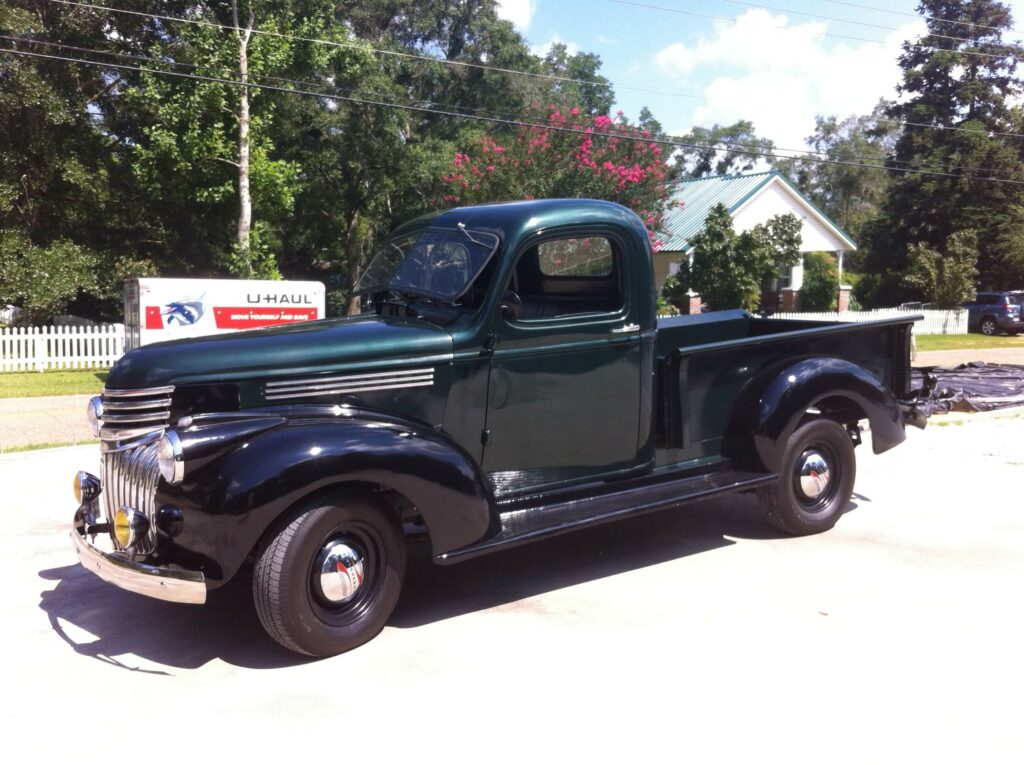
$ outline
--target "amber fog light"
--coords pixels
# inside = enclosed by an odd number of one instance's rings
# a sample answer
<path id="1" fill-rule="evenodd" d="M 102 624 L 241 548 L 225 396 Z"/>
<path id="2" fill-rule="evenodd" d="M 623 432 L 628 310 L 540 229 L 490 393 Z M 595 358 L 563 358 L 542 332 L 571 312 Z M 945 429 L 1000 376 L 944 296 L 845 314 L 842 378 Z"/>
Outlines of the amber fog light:
<path id="1" fill-rule="evenodd" d="M 86 502 L 90 502 L 96 498 L 100 493 L 101 489 L 101 482 L 96 476 L 84 471 L 79 471 L 76 475 L 73 482 L 73 490 L 76 501 L 80 505 Z"/>
<path id="2" fill-rule="evenodd" d="M 143 514 L 129 507 L 122 507 L 114 514 L 113 533 L 119 545 L 124 548 L 130 548 L 149 531 L 149 521 Z"/>

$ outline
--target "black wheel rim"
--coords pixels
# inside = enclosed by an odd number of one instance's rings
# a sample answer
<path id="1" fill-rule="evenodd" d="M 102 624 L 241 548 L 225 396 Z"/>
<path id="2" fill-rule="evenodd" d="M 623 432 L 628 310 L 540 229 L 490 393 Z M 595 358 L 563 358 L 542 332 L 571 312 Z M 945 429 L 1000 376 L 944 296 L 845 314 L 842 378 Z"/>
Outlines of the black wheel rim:
<path id="1" fill-rule="evenodd" d="M 837 495 L 841 481 L 839 462 L 835 450 L 827 444 L 818 442 L 807 445 L 798 456 L 792 468 L 792 477 L 793 493 L 801 510 L 809 514 L 818 514 L 827 510 Z M 817 466 L 817 456 L 824 465 L 826 471 L 822 481 L 821 471 Z M 808 487 L 813 485 L 817 489 L 816 493 Z"/>
<path id="2" fill-rule="evenodd" d="M 306 580 L 306 588 L 310 606 L 319 619 L 330 626 L 339 627 L 356 622 L 370 611 L 379 599 L 384 579 L 385 566 L 383 539 L 374 527 L 361 523 L 347 523 L 338 526 L 325 535 L 317 548 L 319 554 L 312 556 Z M 343 602 L 335 602 L 325 594 L 320 582 L 321 568 L 320 553 L 327 545 L 340 542 L 360 553 L 362 565 L 362 579 L 353 596 Z"/>

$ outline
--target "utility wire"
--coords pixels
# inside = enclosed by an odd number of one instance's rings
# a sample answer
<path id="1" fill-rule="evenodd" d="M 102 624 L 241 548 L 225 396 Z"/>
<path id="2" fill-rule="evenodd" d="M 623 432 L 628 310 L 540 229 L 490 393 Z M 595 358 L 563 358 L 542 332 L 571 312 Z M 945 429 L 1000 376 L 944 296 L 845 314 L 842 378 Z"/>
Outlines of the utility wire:
<path id="1" fill-rule="evenodd" d="M 896 15 L 954 24 L 971 28 L 976 28 L 999 31 L 999 27 L 971 22 L 957 20 L 908 12 L 895 10 L 887 8 L 852 2 L 845 0 L 823 0 L 832 4 L 851 7 L 866 10 L 871 10 Z M 1018 34 L 1024 34 L 1024 31 L 1012 28 L 1005 30 Z"/>
<path id="2" fill-rule="evenodd" d="M 740 20 L 734 17 L 713 15 L 704 13 L 628 0 L 608 0 L 619 5 L 655 10 L 689 16 L 738 24 Z M 919 44 L 904 43 L 905 47 L 934 52 L 945 52 L 989 58 L 1004 58 L 1015 54 L 1003 53 L 992 53 L 976 50 L 955 50 L 934 46 Z M 883 40 L 846 35 L 827 32 L 815 32 L 816 36 L 878 44 L 884 44 Z M 800 32 L 799 28 L 767 24 L 753 24 L 759 28 L 790 32 Z M 63 2 L 67 0 L 50 0 L 54 2 Z"/>
<path id="3" fill-rule="evenodd" d="M 608 88 L 613 87 L 613 83 L 572 78 L 493 67 L 487 65 L 436 58 L 428 56 L 364 47 L 358 43 L 332 41 L 254 29 L 253 34 L 264 34 L 281 38 L 339 47 L 360 48 L 383 55 L 401 56 L 438 64 L 469 67 L 506 73 Z M 207 26 L 231 32 L 235 31 L 234 27 L 204 20 L 182 18 L 142 12 L 74 0 L 46 0 L 53 3 L 151 18 L 159 20 Z M 978 132 L 968 128 L 882 118 L 875 118 L 877 122 L 905 127 L 961 132 Z M 622 86 L 618 86 L 622 90 L 705 101 L 706 97 L 687 93 L 669 92 Z M 987 131 L 992 135 L 1024 138 L 1024 134 L 1001 131 Z"/>
<path id="4" fill-rule="evenodd" d="M 745 0 L 720 0 L 723 2 L 738 6 L 790 14 L 798 16 L 882 30 L 889 31 L 902 31 L 898 28 L 890 26 L 844 18 L 840 18 L 798 10 L 749 2 Z M 929 33 L 928 37 L 956 42 L 977 43 L 975 39 L 934 33 Z M 1020 53 L 1022 49 L 1019 43 L 997 43 L 993 42 L 986 44 L 1002 48 L 1008 48 Z M 917 19 L 923 18 L 912 13 Z"/>
<path id="5" fill-rule="evenodd" d="M 543 73 L 529 72 L 514 69 L 452 59 L 443 59 L 421 54 L 372 47 L 363 41 L 352 42 L 321 39 L 253 28 L 253 34 L 342 48 L 353 49 L 374 53 L 378 55 L 425 61 L 433 64 L 466 68 L 535 78 L 556 82 L 563 82 L 610 89 L 614 86 L 609 81 L 590 80 Z M 73 0 L 46 0 L 51 3 L 173 22 L 191 24 L 235 32 L 236 27 L 202 19 L 193 19 L 156 14 Z M 634 87 L 621 87 L 622 90 L 647 94 L 687 98 L 701 100 L 702 96 L 691 94 L 661 91 Z"/>
<path id="6" fill-rule="evenodd" d="M 555 132 L 603 137 L 680 148 L 720 150 L 717 146 L 682 141 L 671 137 L 640 137 L 619 133 L 538 123 L 526 120 L 515 120 L 484 115 L 468 115 L 446 109 L 422 106 L 397 104 L 385 101 L 296 89 L 254 82 L 244 83 L 237 80 L 180 72 L 150 70 L 140 67 L 4 48 L 0 48 L 2 54 L 30 57 L 169 76 L 271 91 L 310 96 L 324 99 L 452 117 L 517 127 L 533 128 Z M 820 158 L 806 155 L 794 157 L 767 151 L 739 150 L 739 154 L 779 159 L 802 159 L 813 162 L 870 169 L 878 169 L 912 174 L 947 177 L 966 180 L 988 181 L 1016 185 L 1024 185 L 1024 180 L 993 176 L 985 177 L 912 168 L 898 168 L 880 164 L 870 164 Z"/>
<path id="7" fill-rule="evenodd" d="M 124 58 L 137 61 L 144 61 L 164 65 L 197 69 L 198 65 L 186 62 L 180 62 L 159 58 L 87 48 L 57 42 L 12 36 L 0 35 L 1 40 L 66 49 L 92 54 Z M 812 159 L 809 154 L 828 159 L 827 152 L 807 148 L 797 149 L 773 146 L 771 150 L 794 155 L 790 159 Z M 264 75 L 261 79 L 315 88 L 326 98 L 330 98 L 323 83 Z M 706 146 L 721 151 L 741 149 L 763 150 L 759 145 L 735 141 L 723 140 Z M 956 165 L 943 165 L 925 164 L 916 169 L 931 170 L 970 170 L 990 173 L 997 172 L 991 168 Z M 385 99 L 394 98 L 394 94 L 384 94 L 361 90 L 340 88 L 331 85 L 330 94 L 355 94 Z M 445 108 L 461 110 L 462 116 L 472 116 L 463 112 L 483 112 L 485 108 L 449 105 Z M 845 159 L 866 162 L 876 162 L 878 157 L 850 154 Z M 522 120 L 523 114 L 491 111 L 490 115 Z M 898 162 L 903 165 L 910 165 L 914 161 L 889 158 L 888 163 Z M 427 101 L 419 100 L 418 105 L 427 105 Z M 98 66 L 105 63 L 94 61 Z M 231 76 L 240 76 L 233 72 Z"/>

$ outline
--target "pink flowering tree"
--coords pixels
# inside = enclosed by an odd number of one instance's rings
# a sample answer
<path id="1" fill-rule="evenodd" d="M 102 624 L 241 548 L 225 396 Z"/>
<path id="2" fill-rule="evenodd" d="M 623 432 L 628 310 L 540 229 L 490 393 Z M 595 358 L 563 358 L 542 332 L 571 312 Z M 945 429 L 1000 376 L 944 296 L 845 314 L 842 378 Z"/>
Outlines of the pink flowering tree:
<path id="1" fill-rule="evenodd" d="M 666 148 L 654 141 L 648 130 L 627 124 L 620 111 L 615 120 L 605 115 L 587 116 L 576 107 L 566 111 L 551 107 L 528 121 L 532 125 L 517 127 L 508 133 L 482 135 L 462 151 L 455 153 L 448 171 L 442 178 L 445 204 L 462 205 L 522 199 L 559 198 L 594 198 L 617 202 L 635 211 L 644 220 L 654 250 L 659 248 L 663 217 L 669 206 L 668 164 L 665 160 Z"/>

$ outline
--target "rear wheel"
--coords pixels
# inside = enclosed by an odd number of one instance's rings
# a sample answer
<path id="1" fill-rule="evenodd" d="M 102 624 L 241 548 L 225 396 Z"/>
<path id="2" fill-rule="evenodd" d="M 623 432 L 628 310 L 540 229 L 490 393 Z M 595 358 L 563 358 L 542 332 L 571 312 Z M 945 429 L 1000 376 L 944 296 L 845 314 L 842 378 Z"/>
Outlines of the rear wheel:
<path id="1" fill-rule="evenodd" d="M 398 601 L 405 569 L 406 551 L 401 528 L 386 510 L 363 496 L 322 503 L 300 511 L 275 535 L 259 557 L 254 574 L 254 599 L 259 618 L 268 634 L 289 650 L 313 656 L 326 656 L 348 651 L 370 640 L 381 631 Z"/>
<path id="2" fill-rule="evenodd" d="M 775 483 L 758 488 L 758 493 L 766 519 L 776 527 L 790 534 L 803 535 L 816 533 L 832 528 L 844 511 L 850 499 L 855 481 L 856 465 L 853 442 L 842 425 L 830 420 L 813 420 L 799 427 L 790 438 L 782 460 L 778 479 Z"/>
<path id="3" fill-rule="evenodd" d="M 988 336 L 993 336 L 998 334 L 998 326 L 995 320 L 991 317 L 987 317 L 982 320 L 980 327 L 981 333 Z"/>

